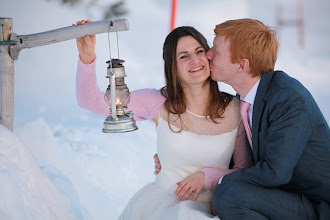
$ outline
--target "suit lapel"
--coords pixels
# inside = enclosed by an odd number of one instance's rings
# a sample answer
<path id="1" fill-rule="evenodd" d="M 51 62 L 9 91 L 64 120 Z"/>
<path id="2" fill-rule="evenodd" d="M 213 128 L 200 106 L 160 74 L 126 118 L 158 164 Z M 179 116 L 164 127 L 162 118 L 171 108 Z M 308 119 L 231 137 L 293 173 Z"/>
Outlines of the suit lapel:
<path id="1" fill-rule="evenodd" d="M 258 136 L 260 128 L 260 121 L 263 111 L 265 103 L 264 99 L 263 99 L 269 87 L 271 80 L 273 77 L 274 71 L 271 71 L 261 76 L 260 83 L 258 87 L 255 99 L 253 106 L 252 121 L 252 135 L 253 155 L 253 159 L 256 164 L 259 160 L 259 140 Z"/>

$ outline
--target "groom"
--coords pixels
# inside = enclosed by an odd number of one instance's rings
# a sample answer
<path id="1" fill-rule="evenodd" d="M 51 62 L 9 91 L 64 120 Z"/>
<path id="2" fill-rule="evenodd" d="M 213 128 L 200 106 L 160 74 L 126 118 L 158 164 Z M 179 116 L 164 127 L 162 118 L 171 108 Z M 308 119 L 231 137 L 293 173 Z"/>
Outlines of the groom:
<path id="1" fill-rule="evenodd" d="M 274 71 L 277 54 L 278 44 L 275 31 L 257 20 L 247 19 L 240 19 L 227 21 L 216 26 L 215 33 L 214 45 L 207 53 L 207 57 L 210 61 L 211 77 L 215 80 L 227 83 L 233 87 L 240 96 L 241 102 L 241 113 L 246 132 L 248 148 L 253 166 L 241 169 L 222 178 L 214 193 L 214 203 L 216 211 L 221 219 L 225 220 L 244 219 L 330 219 L 330 132 L 329 127 L 312 96 L 304 86 L 282 71 Z"/>

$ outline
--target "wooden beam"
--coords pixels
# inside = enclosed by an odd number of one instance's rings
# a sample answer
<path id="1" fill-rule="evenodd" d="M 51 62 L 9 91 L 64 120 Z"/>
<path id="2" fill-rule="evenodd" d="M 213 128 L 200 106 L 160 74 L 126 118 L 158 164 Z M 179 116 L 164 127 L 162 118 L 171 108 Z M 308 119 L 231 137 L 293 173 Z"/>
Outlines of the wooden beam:
<path id="1" fill-rule="evenodd" d="M 13 131 L 14 105 L 14 60 L 18 59 L 19 52 L 23 49 L 36 47 L 56 43 L 81 37 L 88 35 L 93 35 L 102 33 L 124 31 L 129 30 L 129 24 L 127 19 L 105 20 L 93 22 L 82 25 L 75 25 L 40 33 L 28 35 L 19 35 L 12 33 L 13 27 L 12 18 L 0 18 L 0 85 L 0 123 L 12 131 Z"/>
<path id="2" fill-rule="evenodd" d="M 13 59 L 17 60 L 19 52 L 23 49 L 37 47 L 60 42 L 89 35 L 111 32 L 124 31 L 129 30 L 129 24 L 127 19 L 117 19 L 115 20 L 105 20 L 97 21 L 89 23 L 82 25 L 78 25 L 70 26 L 49 31 L 35 34 L 27 35 L 23 35 L 11 34 L 10 40 L 17 41 L 16 45 L 10 47 L 10 54 Z"/>
<path id="3" fill-rule="evenodd" d="M 9 45 L 0 45 L 0 104 L 0 123 L 6 127 L 13 132 L 14 105 L 14 60 L 10 57 L 9 52 Z M 8 41 L 12 32 L 13 28 L 13 23 L 11 18 L 0 18 L 0 41 Z"/>

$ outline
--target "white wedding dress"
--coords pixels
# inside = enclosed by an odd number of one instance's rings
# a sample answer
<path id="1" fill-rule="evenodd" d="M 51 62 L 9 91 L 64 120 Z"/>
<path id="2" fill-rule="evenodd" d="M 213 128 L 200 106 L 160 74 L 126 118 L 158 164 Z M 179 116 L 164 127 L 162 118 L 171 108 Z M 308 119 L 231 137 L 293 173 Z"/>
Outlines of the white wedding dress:
<path id="1" fill-rule="evenodd" d="M 227 170 L 234 150 L 236 137 L 240 119 L 238 102 L 235 98 L 227 107 L 223 118 L 218 120 L 219 125 L 204 117 L 196 115 L 188 111 L 182 115 L 183 128 L 180 133 L 176 133 L 171 130 L 179 131 L 181 127 L 180 119 L 176 120 L 178 116 L 172 115 L 168 116 L 166 111 L 162 108 L 159 114 L 157 130 L 157 151 L 162 167 L 154 182 L 145 186 L 141 189 L 131 198 L 119 219 L 152 220 L 164 219 L 168 220 L 183 219 L 194 219 L 198 220 L 207 219 L 220 219 L 211 215 L 211 208 L 210 203 L 214 191 L 207 189 L 202 190 L 197 201 L 192 201 L 193 193 L 188 200 L 179 202 L 174 195 L 177 185 L 176 183 L 182 181 L 188 176 L 206 167 L 218 167 Z M 167 123 L 169 118 L 172 130 Z"/>

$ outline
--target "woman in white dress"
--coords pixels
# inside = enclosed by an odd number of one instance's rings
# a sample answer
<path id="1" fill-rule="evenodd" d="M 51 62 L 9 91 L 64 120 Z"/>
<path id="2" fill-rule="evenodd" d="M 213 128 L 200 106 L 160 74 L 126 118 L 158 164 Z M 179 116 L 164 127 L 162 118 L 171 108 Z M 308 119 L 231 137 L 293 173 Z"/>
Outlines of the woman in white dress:
<path id="1" fill-rule="evenodd" d="M 132 111 L 137 120 L 151 120 L 156 124 L 157 138 L 157 152 L 162 165 L 162 170 L 157 176 L 155 182 L 147 185 L 141 189 L 131 198 L 119 219 L 200 219 L 219 218 L 213 216 L 211 210 L 211 202 L 214 189 L 218 183 L 219 178 L 248 164 L 245 148 L 245 135 L 240 124 L 239 101 L 228 94 L 219 91 L 217 83 L 211 79 L 210 74 L 209 64 L 205 54 L 209 47 L 205 38 L 198 31 L 191 27 L 179 27 L 172 31 L 166 38 L 163 49 L 166 85 L 160 90 L 145 89 L 132 92 L 128 110 Z M 95 72 L 95 36 L 87 36 L 76 39 L 80 56 L 77 74 L 77 99 L 80 106 L 98 114 L 107 115 L 109 110 L 107 105 L 103 100 L 104 93 L 97 87 Z M 228 168 L 233 154 L 235 165 L 233 170 Z M 84 19 L 76 24 L 85 24 Z"/>

